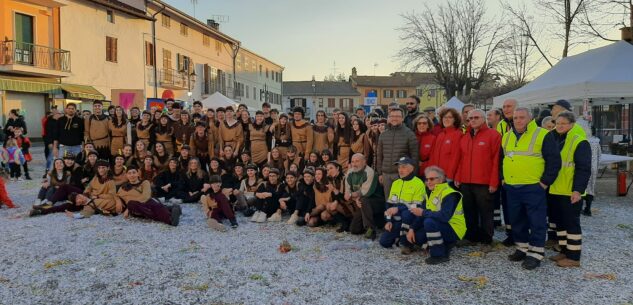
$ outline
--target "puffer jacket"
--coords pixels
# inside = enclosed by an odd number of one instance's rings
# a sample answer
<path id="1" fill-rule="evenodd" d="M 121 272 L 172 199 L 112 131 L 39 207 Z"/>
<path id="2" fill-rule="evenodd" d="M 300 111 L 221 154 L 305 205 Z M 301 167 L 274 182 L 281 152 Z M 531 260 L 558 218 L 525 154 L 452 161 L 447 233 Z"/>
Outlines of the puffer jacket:
<path id="1" fill-rule="evenodd" d="M 432 149 L 431 156 L 427 166 L 437 166 L 443 169 L 448 179 L 453 180 L 456 173 L 459 157 L 460 141 L 463 134 L 462 130 L 452 127 L 448 127 L 443 129 L 441 133 L 436 138 Z"/>
<path id="2" fill-rule="evenodd" d="M 403 124 L 396 126 L 389 126 L 379 137 L 377 148 L 377 166 L 376 171 L 380 176 L 384 173 L 391 174 L 397 173 L 397 166 L 394 165 L 400 158 L 406 156 L 412 159 L 416 165 L 418 163 L 419 157 L 418 142 L 414 133 Z"/>

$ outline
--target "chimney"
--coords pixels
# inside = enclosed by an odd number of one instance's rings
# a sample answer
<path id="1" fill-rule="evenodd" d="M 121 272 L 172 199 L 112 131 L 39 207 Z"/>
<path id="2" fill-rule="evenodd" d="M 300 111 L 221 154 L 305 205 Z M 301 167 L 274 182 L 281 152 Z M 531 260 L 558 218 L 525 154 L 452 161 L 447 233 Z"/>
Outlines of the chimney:
<path id="1" fill-rule="evenodd" d="M 357 71 L 356 67 L 353 67 L 352 70 L 352 77 L 357 77 Z"/>
<path id="2" fill-rule="evenodd" d="M 633 31 L 631 27 L 624 27 L 619 30 L 621 30 L 621 34 L 622 40 L 626 41 L 630 43 L 633 43 Z"/>
<path id="3" fill-rule="evenodd" d="M 211 28 L 219 31 L 219 22 L 218 24 L 215 20 L 211 19 L 207 19 L 207 25 Z"/>

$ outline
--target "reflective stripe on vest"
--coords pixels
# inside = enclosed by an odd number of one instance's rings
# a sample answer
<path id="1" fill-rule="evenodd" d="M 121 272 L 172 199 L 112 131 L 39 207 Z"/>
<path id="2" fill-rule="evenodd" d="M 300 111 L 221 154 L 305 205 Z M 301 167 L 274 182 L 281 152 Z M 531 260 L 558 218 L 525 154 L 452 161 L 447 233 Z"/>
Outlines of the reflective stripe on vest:
<path id="1" fill-rule="evenodd" d="M 586 141 L 586 132 L 577 124 L 575 124 L 568 132 L 562 149 L 561 150 L 561 159 L 562 161 L 561 168 L 556 179 L 549 189 L 549 194 L 571 196 L 572 192 L 574 175 L 575 175 L 575 168 L 574 155 L 578 145 L 583 141 Z"/>
<path id="2" fill-rule="evenodd" d="M 459 192 L 450 187 L 446 182 L 441 184 L 437 184 L 434 189 L 429 196 L 426 204 L 426 208 L 432 211 L 436 212 L 441 210 L 442 206 L 442 201 L 449 195 L 453 193 L 459 193 Z M 462 197 L 460 192 L 460 199 L 458 203 L 452 216 L 449 221 L 449 224 L 460 239 L 465 235 L 466 231 L 466 226 L 462 203 Z"/>
<path id="3" fill-rule="evenodd" d="M 502 148 L 504 153 L 503 166 L 503 177 L 506 184 L 511 185 L 527 185 L 539 183 L 542 175 L 545 169 L 545 160 L 542 158 L 541 147 L 547 131 L 537 126 L 534 120 L 528 124 L 526 131 L 521 137 L 517 138 L 515 133 L 512 131 L 505 134 L 502 141 Z"/>

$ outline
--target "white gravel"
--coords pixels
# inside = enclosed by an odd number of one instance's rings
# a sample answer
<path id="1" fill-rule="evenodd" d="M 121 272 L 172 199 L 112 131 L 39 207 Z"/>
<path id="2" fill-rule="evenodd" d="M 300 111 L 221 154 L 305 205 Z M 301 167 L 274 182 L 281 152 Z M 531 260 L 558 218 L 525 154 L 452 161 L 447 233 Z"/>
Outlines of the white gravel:
<path id="1" fill-rule="evenodd" d="M 482 257 L 472 255 L 479 247 L 456 248 L 449 264 L 438 266 L 426 266 L 420 253 L 405 258 L 396 250 L 387 250 L 360 237 L 336 233 L 331 229 L 299 228 L 282 224 L 254 224 L 241 217 L 239 229 L 220 233 L 208 229 L 199 205 L 184 205 L 180 226 L 175 228 L 141 220 L 95 216 L 87 220 L 72 220 L 61 214 L 30 218 L 21 217 L 27 212 L 37 193 L 38 182 L 7 182 L 10 194 L 23 208 L 0 211 L 0 304 L 328 304 L 624 304 L 633 302 L 633 219 L 632 194 L 625 198 L 616 198 L 613 174 L 599 180 L 599 195 L 594 205 L 594 217 L 582 217 L 584 231 L 582 269 L 560 269 L 547 259 L 537 271 L 526 271 L 505 258 L 514 250 L 502 247 Z M 295 247 L 291 252 L 282 255 L 277 248 L 285 238 Z M 35 160 L 33 177 L 42 176 L 42 161 Z M 461 277 L 485 277 L 486 283 L 464 281 Z M 616 279 L 595 279 L 595 275 L 614 275 Z M 34 156 L 41 158 L 41 149 L 34 149 Z"/>

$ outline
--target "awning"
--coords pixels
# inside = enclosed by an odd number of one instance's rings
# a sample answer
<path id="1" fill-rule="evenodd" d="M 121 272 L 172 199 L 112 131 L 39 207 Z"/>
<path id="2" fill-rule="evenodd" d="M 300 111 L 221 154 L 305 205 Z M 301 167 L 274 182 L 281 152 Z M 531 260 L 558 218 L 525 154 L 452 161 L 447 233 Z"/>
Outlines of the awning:
<path id="1" fill-rule="evenodd" d="M 53 83 L 40 82 L 14 79 L 0 78 L 0 90 L 5 91 L 27 92 L 30 93 L 53 94 L 54 95 L 58 94 L 62 94 L 59 84 Z"/>
<path id="2" fill-rule="evenodd" d="M 61 84 L 61 88 L 64 92 L 68 93 L 67 97 L 71 98 L 84 99 L 101 100 L 105 100 L 105 96 L 101 94 L 98 90 L 91 86 L 82 85 L 68 84 Z"/>

